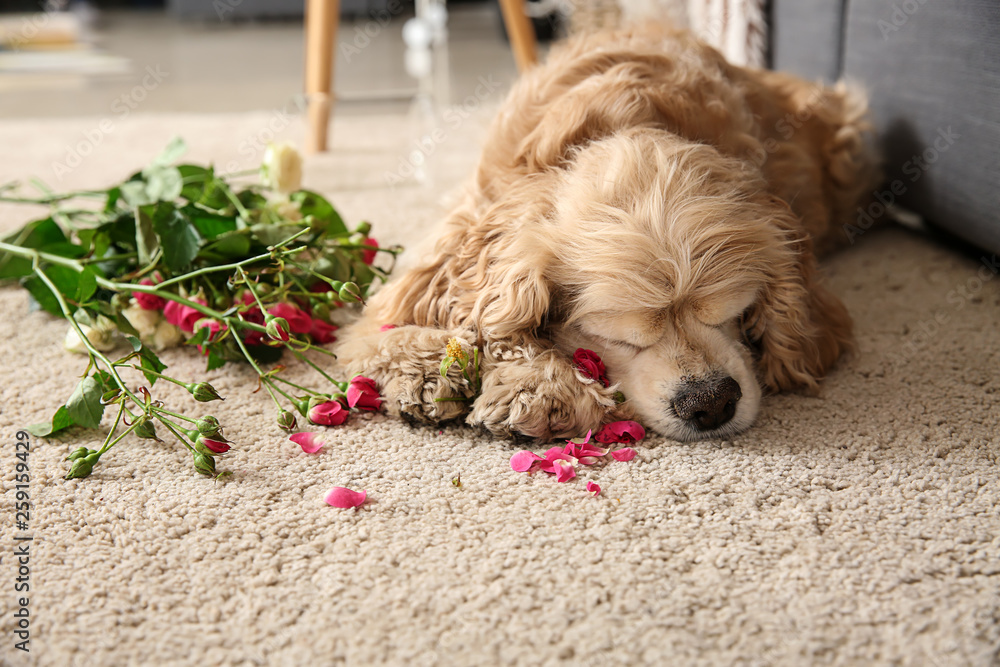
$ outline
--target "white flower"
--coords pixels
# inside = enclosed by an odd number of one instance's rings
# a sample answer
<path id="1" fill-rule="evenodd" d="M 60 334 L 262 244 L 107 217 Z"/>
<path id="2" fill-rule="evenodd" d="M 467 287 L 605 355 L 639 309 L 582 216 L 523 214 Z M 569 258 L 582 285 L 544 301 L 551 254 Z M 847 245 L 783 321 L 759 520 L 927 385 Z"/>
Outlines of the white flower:
<path id="1" fill-rule="evenodd" d="M 149 342 L 155 334 L 158 325 L 163 318 L 162 314 L 157 310 L 149 310 L 143 309 L 133 298 L 128 307 L 122 310 L 122 314 L 134 328 L 138 331 L 140 340 L 144 342 Z"/>
<path id="2" fill-rule="evenodd" d="M 158 325 L 150 343 L 155 351 L 161 351 L 165 349 L 175 347 L 181 343 L 184 339 L 182 332 L 179 328 L 163 319 Z"/>
<path id="3" fill-rule="evenodd" d="M 296 149 L 289 143 L 269 143 L 266 149 L 261 166 L 261 179 L 265 186 L 286 194 L 300 189 L 302 174 L 302 158 Z"/>
<path id="4" fill-rule="evenodd" d="M 80 328 L 93 347 L 102 352 L 113 349 L 117 343 L 117 328 L 111 320 L 104 316 L 99 316 L 94 326 L 80 324 Z M 74 327 L 71 324 L 64 340 L 65 349 L 72 352 L 82 354 L 88 354 L 87 348 Z"/>

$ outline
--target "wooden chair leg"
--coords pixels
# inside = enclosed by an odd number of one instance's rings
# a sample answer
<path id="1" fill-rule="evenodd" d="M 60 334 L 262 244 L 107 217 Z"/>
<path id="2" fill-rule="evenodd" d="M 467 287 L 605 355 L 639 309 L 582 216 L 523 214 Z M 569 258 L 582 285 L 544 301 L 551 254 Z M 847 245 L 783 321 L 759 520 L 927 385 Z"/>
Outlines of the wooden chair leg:
<path id="1" fill-rule="evenodd" d="M 525 12 L 524 5 L 524 0 L 499 0 L 501 7 L 504 22 L 511 44 L 518 70 L 522 72 L 537 63 L 537 53 L 536 36 L 530 19 Z"/>
<path id="2" fill-rule="evenodd" d="M 309 134 L 306 145 L 307 153 L 322 152 L 327 151 L 328 139 L 328 129 L 334 100 L 333 87 L 334 50 L 339 24 L 339 0 L 307 0 L 305 17 L 306 25 L 306 53 L 305 84 L 308 103 L 308 114 Z"/>

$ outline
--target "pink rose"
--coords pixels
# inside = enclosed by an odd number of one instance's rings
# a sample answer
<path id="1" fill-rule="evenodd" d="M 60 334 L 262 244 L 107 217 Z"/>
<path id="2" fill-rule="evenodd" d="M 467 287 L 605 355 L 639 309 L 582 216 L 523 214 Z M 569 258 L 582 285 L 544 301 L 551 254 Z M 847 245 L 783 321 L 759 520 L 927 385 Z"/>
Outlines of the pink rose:
<path id="1" fill-rule="evenodd" d="M 608 387 L 610 383 L 606 375 L 606 368 L 599 355 L 590 350 L 578 348 L 573 355 L 573 360 L 576 367 L 583 375 L 593 380 L 600 382 L 603 386 Z"/>
<path id="2" fill-rule="evenodd" d="M 322 425 L 334 426 L 343 424 L 347 419 L 349 415 L 349 411 L 340 401 L 328 401 L 319 404 L 310 409 L 308 417 L 311 423 Z"/>
<path id="3" fill-rule="evenodd" d="M 145 310 L 161 310 L 167 303 L 166 299 L 157 295 L 141 292 L 132 292 L 133 297 L 141 308 Z M 139 285 L 153 286 L 160 280 L 155 281 L 151 278 L 144 278 L 139 281 Z"/>
<path id="4" fill-rule="evenodd" d="M 375 411 L 379 409 L 381 404 L 381 398 L 374 380 L 363 376 L 357 376 L 351 380 L 346 392 L 346 395 L 349 405 L 360 410 Z"/>
<path id="5" fill-rule="evenodd" d="M 268 309 L 268 313 L 276 317 L 284 318 L 288 323 L 290 333 L 299 334 L 308 333 L 312 326 L 312 320 L 306 312 L 288 303 L 281 302 L 273 306 Z"/>
<path id="6" fill-rule="evenodd" d="M 606 444 L 618 443 L 631 444 L 645 438 L 645 430 L 641 425 L 634 421 L 618 421 L 607 424 L 599 430 L 595 437 L 596 441 Z"/>
<path id="7" fill-rule="evenodd" d="M 334 334 L 338 327 L 318 318 L 311 319 L 311 328 L 308 333 L 316 343 L 324 344 L 336 341 L 336 337 Z"/>
<path id="8" fill-rule="evenodd" d="M 377 254 L 377 250 L 371 249 L 362 249 L 362 259 L 365 264 L 370 265 L 372 264 Z M 373 238 L 365 238 L 361 243 L 361 245 L 372 246 L 378 249 L 379 245 L 378 242 Z"/>
<path id="9" fill-rule="evenodd" d="M 189 333 L 193 332 L 195 322 L 204 317 L 202 313 L 192 307 L 173 301 L 168 301 L 164 307 L 163 311 L 164 317 L 168 322 Z M 193 299 L 193 301 L 202 305 L 206 305 L 205 301 L 201 299 Z"/>

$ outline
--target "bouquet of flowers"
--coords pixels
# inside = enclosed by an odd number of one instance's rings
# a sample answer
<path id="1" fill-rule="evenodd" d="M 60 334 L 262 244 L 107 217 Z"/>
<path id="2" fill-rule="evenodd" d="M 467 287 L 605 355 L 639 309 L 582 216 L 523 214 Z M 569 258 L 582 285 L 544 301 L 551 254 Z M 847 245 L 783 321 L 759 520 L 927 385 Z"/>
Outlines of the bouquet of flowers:
<path id="1" fill-rule="evenodd" d="M 88 355 L 89 362 L 78 386 L 47 422 L 29 427 L 36 436 L 48 436 L 72 426 L 98 428 L 108 407 L 116 416 L 100 449 L 80 448 L 72 453 L 67 478 L 87 477 L 103 455 L 129 435 L 158 440 L 165 431 L 190 450 L 195 471 L 217 477 L 216 457 L 231 448 L 217 419 L 209 414 L 189 416 L 169 409 L 152 394 L 158 380 L 182 385 L 199 403 L 222 398 L 209 383 L 171 378 L 156 352 L 181 344 L 197 348 L 210 370 L 234 361 L 251 365 L 276 406 L 279 427 L 294 432 L 298 416 L 320 424 L 342 424 L 350 408 L 368 409 L 378 398 L 360 378 L 351 384 L 335 381 L 313 358 L 333 354 L 322 346 L 335 340 L 331 311 L 363 302 L 371 288 L 387 278 L 392 262 L 374 262 L 379 252 L 394 259 L 401 248 L 380 248 L 365 221 L 350 230 L 331 203 L 319 194 L 301 188 L 301 157 L 287 144 L 268 146 L 260 172 L 219 175 L 212 167 L 178 163 L 186 146 L 177 138 L 149 166 L 110 189 L 56 194 L 37 181 L 41 196 L 19 196 L 17 183 L 0 187 L 0 201 L 49 205 L 50 213 L 0 240 L 0 281 L 18 281 L 30 294 L 33 306 L 69 321 L 66 348 Z M 280 377 L 284 367 L 274 363 L 287 354 L 315 370 L 319 387 L 305 387 Z M 140 372 L 147 384 L 130 386 L 122 377 L 127 368 Z M 126 354 L 114 360 L 106 354 L 124 340 Z"/>

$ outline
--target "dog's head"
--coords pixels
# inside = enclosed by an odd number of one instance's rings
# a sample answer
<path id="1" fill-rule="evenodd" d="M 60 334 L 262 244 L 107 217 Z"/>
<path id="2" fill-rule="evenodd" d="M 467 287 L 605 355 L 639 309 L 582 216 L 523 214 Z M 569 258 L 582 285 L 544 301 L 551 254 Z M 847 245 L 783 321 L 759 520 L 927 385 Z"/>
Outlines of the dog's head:
<path id="1" fill-rule="evenodd" d="M 851 322 L 842 304 L 814 281 L 814 262 L 809 241 L 786 204 L 767 194 L 757 173 L 740 161 L 723 156 L 710 146 L 689 142 L 661 130 L 638 127 L 577 149 L 555 185 L 540 180 L 538 196 L 551 202 L 544 219 L 522 225 L 508 257 L 500 260 L 506 298 L 482 304 L 482 326 L 508 336 L 522 330 L 545 329 L 568 354 L 578 347 L 592 349 L 604 358 L 610 379 L 619 385 L 639 419 L 662 434 L 682 440 L 729 436 L 751 426 L 757 414 L 762 391 L 813 387 L 849 344 Z"/>

